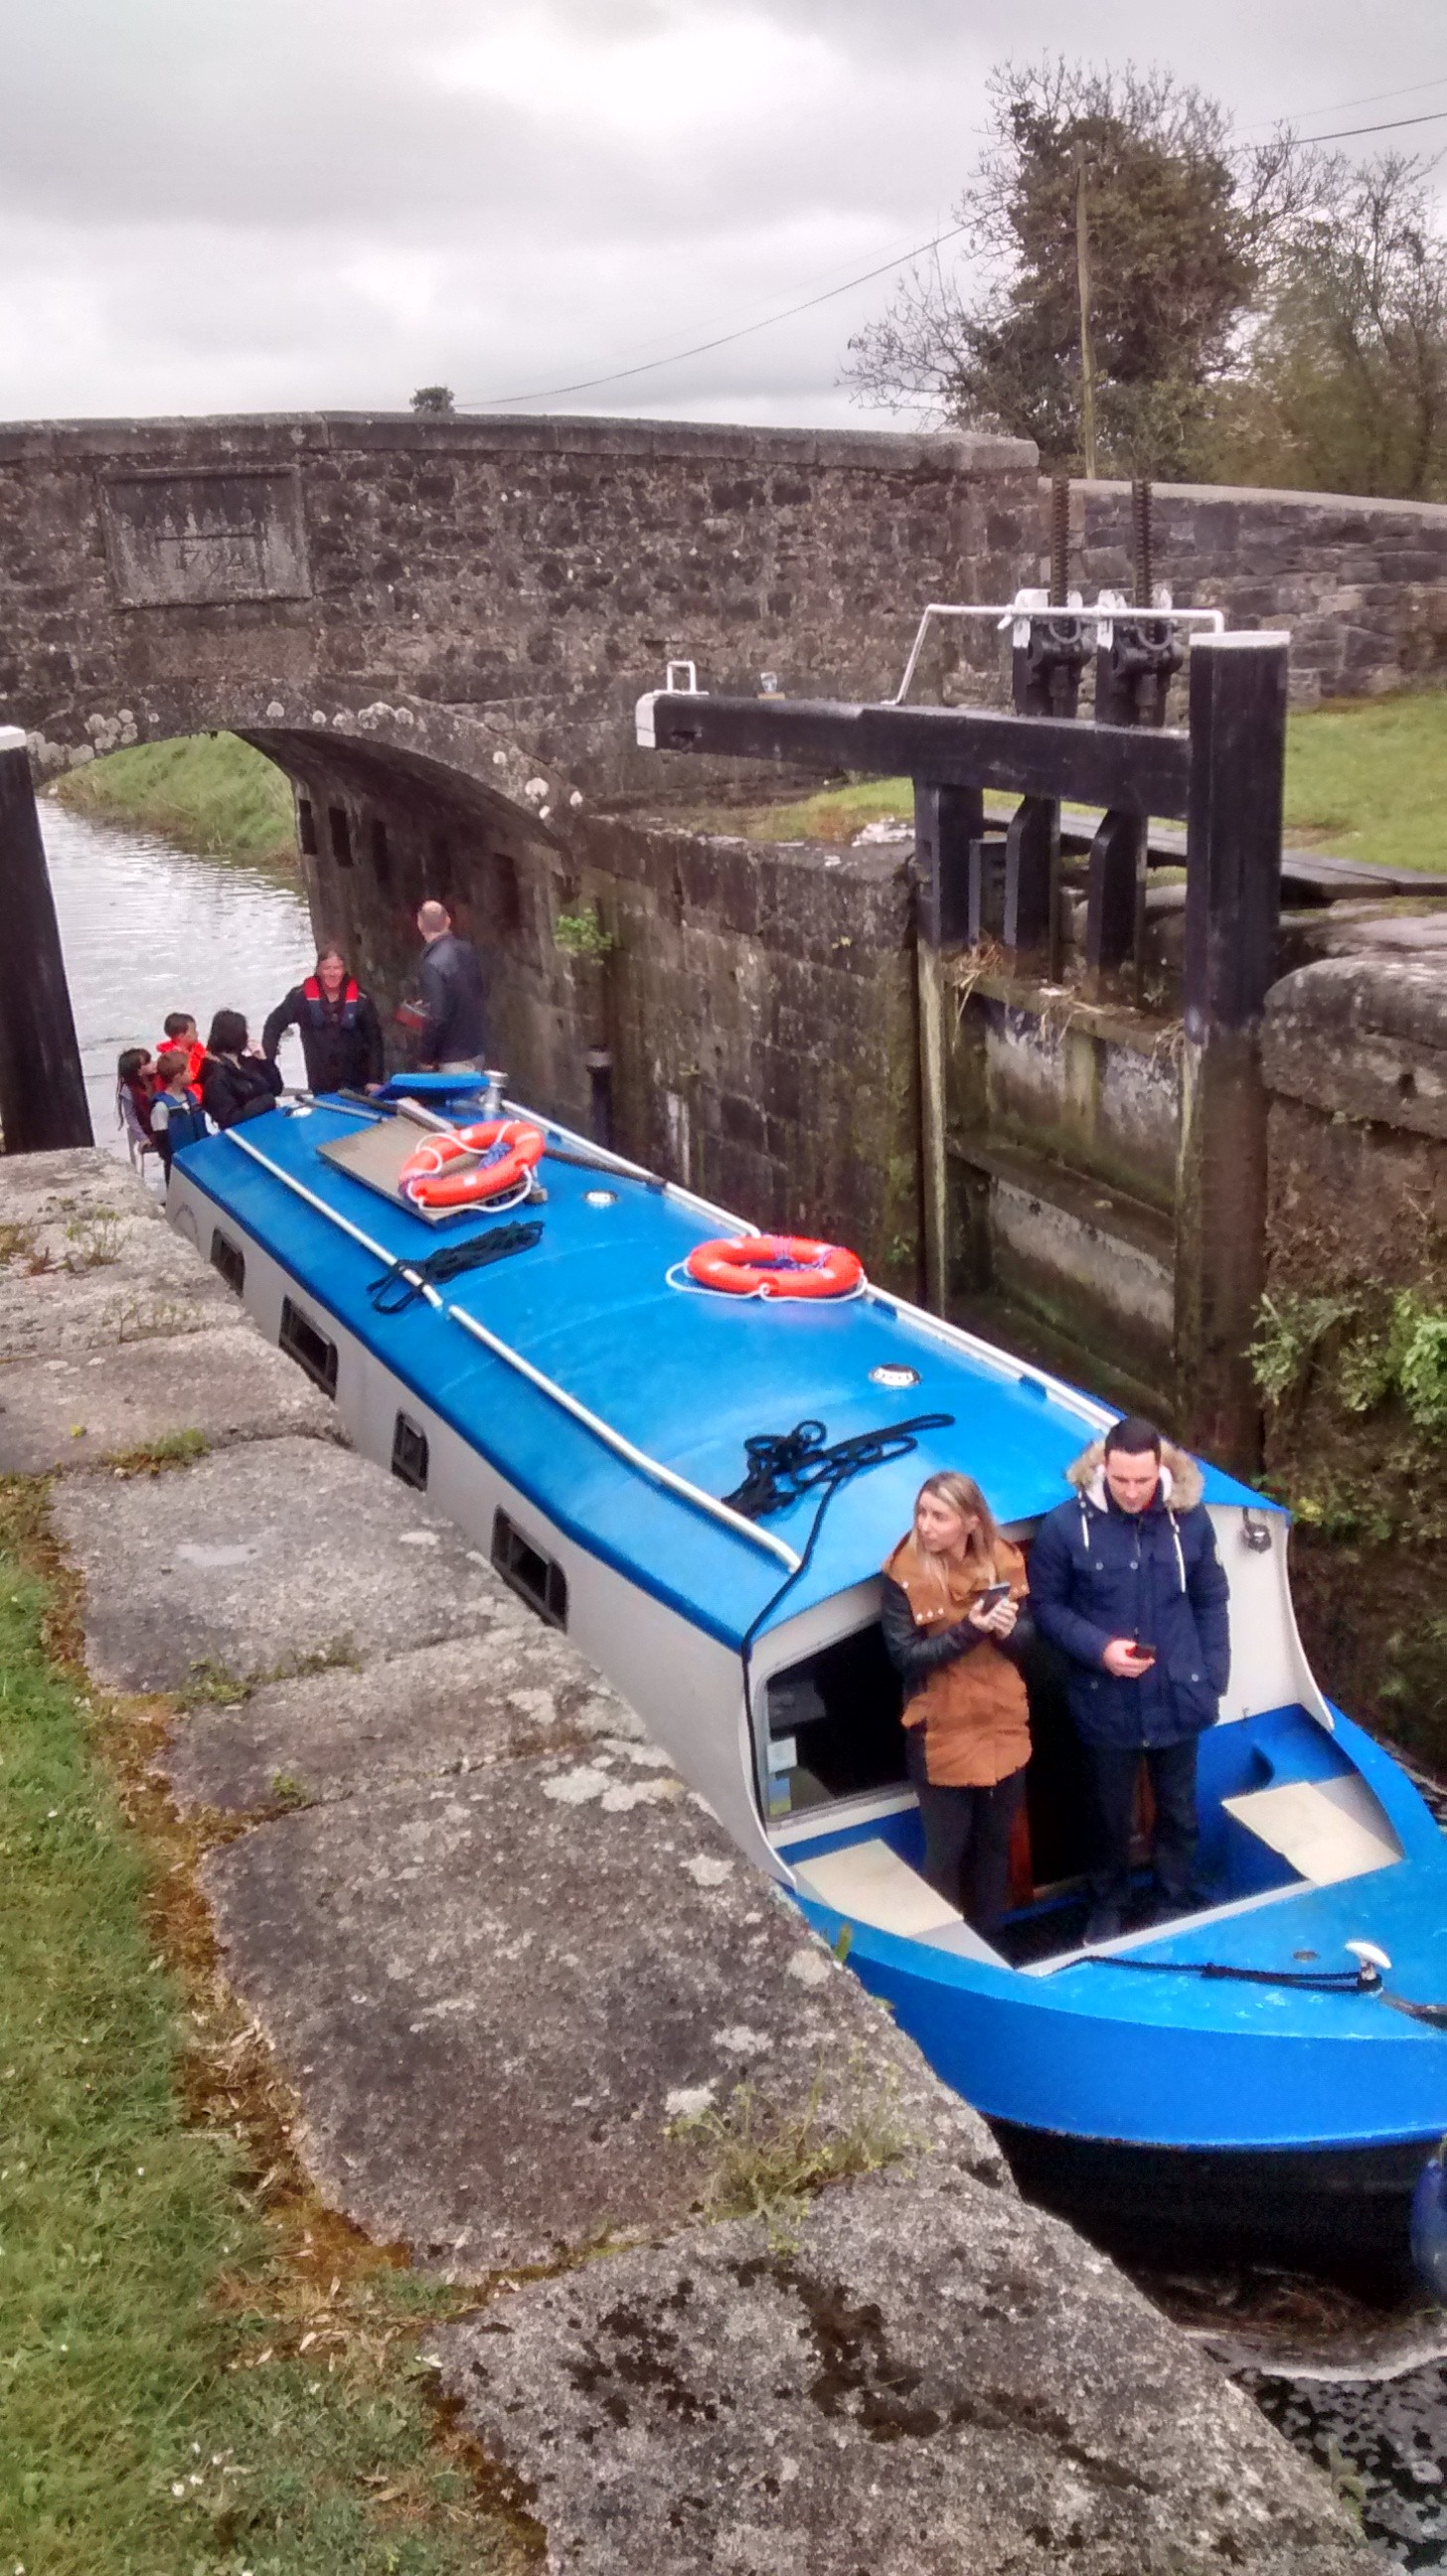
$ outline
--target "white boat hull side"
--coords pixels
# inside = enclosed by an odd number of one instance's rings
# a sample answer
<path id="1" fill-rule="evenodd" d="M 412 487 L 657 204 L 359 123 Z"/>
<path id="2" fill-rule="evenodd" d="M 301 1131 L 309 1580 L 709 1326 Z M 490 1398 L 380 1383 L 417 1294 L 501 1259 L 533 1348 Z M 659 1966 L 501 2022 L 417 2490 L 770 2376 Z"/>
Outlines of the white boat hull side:
<path id="1" fill-rule="evenodd" d="M 755 1803 L 739 1656 L 630 1581 L 561 1529 L 432 1409 L 247 1231 L 232 1210 L 224 1210 L 175 1169 L 167 1202 L 167 1219 L 205 1258 L 216 1224 L 245 1250 L 243 1304 L 267 1340 L 278 1343 L 285 1299 L 337 1348 L 337 1414 L 357 1450 L 390 1469 L 396 1416 L 400 1410 L 426 1434 L 429 1450 L 427 1500 L 466 1534 L 490 1562 L 494 1515 L 501 1508 L 539 1551 L 559 1563 L 568 1579 L 568 1638 L 616 1688 L 747 1856 L 777 1880 L 791 1876 L 765 1834 Z"/>

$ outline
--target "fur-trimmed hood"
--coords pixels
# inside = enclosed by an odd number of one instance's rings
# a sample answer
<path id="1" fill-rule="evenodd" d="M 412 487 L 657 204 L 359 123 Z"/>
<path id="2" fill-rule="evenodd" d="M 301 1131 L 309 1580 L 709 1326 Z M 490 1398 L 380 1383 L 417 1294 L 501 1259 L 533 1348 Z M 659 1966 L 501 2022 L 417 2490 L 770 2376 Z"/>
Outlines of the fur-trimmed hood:
<path id="1" fill-rule="evenodd" d="M 1202 1500 L 1203 1480 L 1199 1466 L 1191 1456 L 1170 1442 L 1162 1441 L 1160 1498 L 1172 1511 L 1185 1512 L 1195 1508 Z M 1107 1510 L 1107 1495 L 1104 1477 L 1104 1439 L 1093 1441 L 1066 1470 L 1067 1481 L 1097 1510 Z"/>

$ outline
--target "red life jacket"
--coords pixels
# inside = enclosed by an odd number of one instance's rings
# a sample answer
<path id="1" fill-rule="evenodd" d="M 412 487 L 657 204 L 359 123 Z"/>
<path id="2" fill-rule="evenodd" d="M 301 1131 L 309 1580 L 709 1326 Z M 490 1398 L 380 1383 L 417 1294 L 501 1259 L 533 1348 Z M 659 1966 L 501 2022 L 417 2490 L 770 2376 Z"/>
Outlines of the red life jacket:
<path id="1" fill-rule="evenodd" d="M 301 989 L 311 1026 L 318 1029 L 325 1026 L 329 1006 L 317 976 L 308 976 Z M 354 979 L 348 979 L 339 996 L 341 1007 L 339 1027 L 350 1030 L 355 1024 L 361 991 Z"/>
<path id="2" fill-rule="evenodd" d="M 187 1086 L 199 1103 L 201 1091 L 201 1068 L 205 1060 L 206 1050 L 202 1042 L 198 1038 L 186 1045 L 187 1063 Z M 181 1052 L 179 1041 L 163 1037 L 159 1042 L 156 1051 L 157 1060 L 162 1052 Z"/>

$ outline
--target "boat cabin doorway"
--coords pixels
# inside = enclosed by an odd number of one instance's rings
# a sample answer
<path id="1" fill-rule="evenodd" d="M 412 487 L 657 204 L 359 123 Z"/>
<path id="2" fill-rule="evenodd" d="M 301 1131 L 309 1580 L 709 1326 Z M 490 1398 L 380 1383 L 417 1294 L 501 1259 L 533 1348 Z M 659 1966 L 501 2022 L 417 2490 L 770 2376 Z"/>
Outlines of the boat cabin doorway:
<path id="1" fill-rule="evenodd" d="M 877 1619 L 830 1643 L 773 1675 L 766 1686 L 767 1730 L 762 1750 L 761 1799 L 772 1837 L 787 1860 L 790 1845 L 832 1830 L 858 1828 L 883 1837 L 911 1869 L 918 1870 L 924 1850 L 914 1791 L 907 1777 L 901 1682 L 889 1660 Z M 1067 1946 L 1073 1932 L 1059 1911 L 1082 1888 L 1090 1857 L 1088 1785 L 1084 1758 L 1068 1712 L 1063 1659 L 1039 1639 L 1020 1658 L 1030 1704 L 1032 1754 L 1012 1851 L 1011 1906 L 1021 1916 L 1043 1906 L 1058 1918 L 1034 1932 L 1021 1927 L 1001 1946 L 1040 1956 L 1039 1944 Z"/>

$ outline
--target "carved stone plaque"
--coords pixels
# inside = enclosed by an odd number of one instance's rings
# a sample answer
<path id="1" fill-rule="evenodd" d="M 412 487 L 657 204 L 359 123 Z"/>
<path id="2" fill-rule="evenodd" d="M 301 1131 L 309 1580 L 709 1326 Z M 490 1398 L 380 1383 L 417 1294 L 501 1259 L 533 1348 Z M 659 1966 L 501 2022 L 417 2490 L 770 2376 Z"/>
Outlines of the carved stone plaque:
<path id="1" fill-rule="evenodd" d="M 311 596 L 299 475 L 295 467 L 235 467 L 185 471 L 147 470 L 106 476 L 100 489 L 108 566 L 118 602 L 129 609 L 305 598 Z"/>

